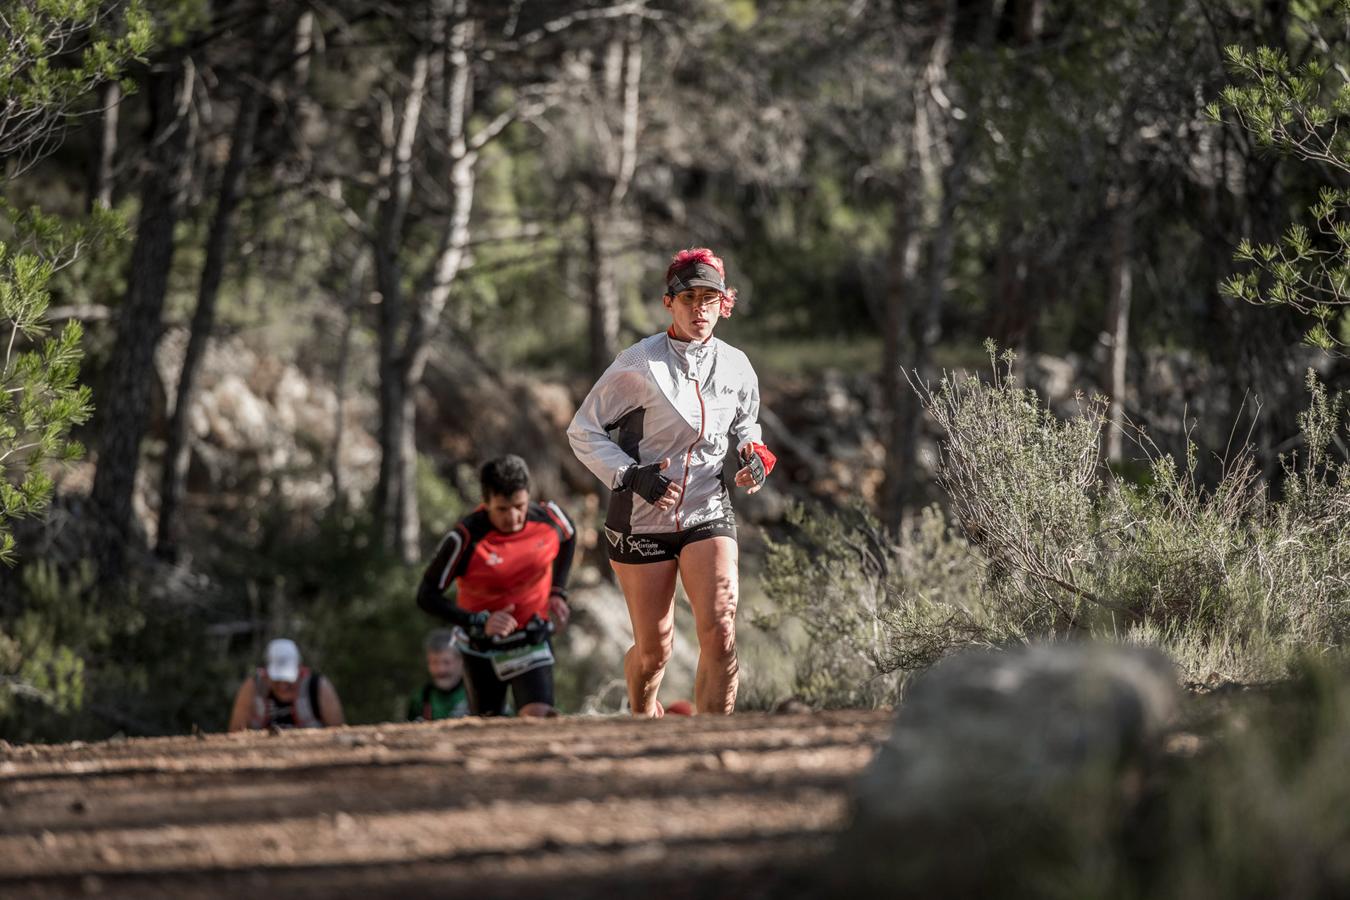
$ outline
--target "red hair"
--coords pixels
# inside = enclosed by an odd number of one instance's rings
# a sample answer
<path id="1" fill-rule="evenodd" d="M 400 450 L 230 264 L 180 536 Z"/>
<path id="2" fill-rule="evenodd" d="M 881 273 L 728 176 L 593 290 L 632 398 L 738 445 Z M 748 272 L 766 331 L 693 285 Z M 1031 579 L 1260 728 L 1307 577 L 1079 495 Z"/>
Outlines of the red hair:
<path id="1" fill-rule="evenodd" d="M 666 280 L 668 284 L 675 272 L 690 265 L 700 263 L 713 267 L 725 282 L 725 266 L 723 260 L 706 247 L 680 250 L 672 259 L 666 273 Z M 728 287 L 723 294 L 720 312 L 720 317 L 729 317 L 736 302 L 737 290 Z"/>

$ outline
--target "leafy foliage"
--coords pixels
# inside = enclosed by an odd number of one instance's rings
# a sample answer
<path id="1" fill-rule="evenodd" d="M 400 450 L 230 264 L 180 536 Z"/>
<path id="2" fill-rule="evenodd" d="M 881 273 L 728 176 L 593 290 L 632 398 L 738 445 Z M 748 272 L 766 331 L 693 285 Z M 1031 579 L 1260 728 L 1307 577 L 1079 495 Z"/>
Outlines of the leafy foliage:
<path id="1" fill-rule="evenodd" d="M 116 603 L 102 602 L 93 565 L 86 561 L 66 569 L 48 562 L 35 562 L 24 568 L 17 591 L 11 591 L 0 611 L 0 682 L 7 690 L 0 690 L 0 728 L 13 737 L 68 737 L 101 732 L 106 726 L 102 721 L 91 722 L 90 695 L 106 696 L 130 683 L 136 685 L 147 667 L 140 665 L 109 665 L 112 648 L 142 632 L 147 622 L 143 605 L 133 596 Z M 143 680 L 135 689 L 144 692 Z"/>
<path id="2" fill-rule="evenodd" d="M 9 689 L 0 693 L 0 721 L 13 719 L 17 698 L 36 700 L 58 713 L 66 714 L 80 709 L 84 698 L 84 660 L 80 653 L 89 649 L 87 642 L 97 644 L 106 641 L 108 631 L 106 617 L 101 611 L 70 603 L 64 599 L 90 586 L 91 572 L 86 568 L 79 583 L 61 578 L 51 566 L 35 566 L 26 573 L 24 592 L 26 599 L 22 612 L 8 617 L 0 634 L 0 681 Z M 79 632 L 81 647 L 72 647 L 69 642 L 72 632 Z"/>
<path id="3" fill-rule="evenodd" d="M 0 211 L 12 240 L 0 243 L 0 391 L 0 562 L 14 563 L 14 538 L 5 523 L 41 510 L 50 499 L 53 484 L 46 470 L 47 462 L 77 459 L 84 448 L 70 437 L 71 429 L 87 420 L 92 409 L 89 390 L 78 384 L 82 331 L 78 322 L 69 322 L 57 336 L 48 336 L 45 321 L 51 277 L 94 244 L 124 235 L 122 219 L 108 210 L 95 210 L 86 221 L 69 225 L 37 208 L 18 210 L 3 202 Z M 0 43 L 0 156 L 16 161 L 5 174 L 9 177 L 51 152 L 61 139 L 68 120 L 86 106 L 96 85 L 119 77 L 126 66 L 149 51 L 153 33 L 151 19 L 138 0 L 111 4 L 80 0 L 12 0 L 4 5 L 5 37 Z"/>
<path id="4" fill-rule="evenodd" d="M 774 613 L 756 615 L 752 620 L 758 627 L 778 632 L 787 617 L 802 625 L 808 651 L 799 655 L 795 689 L 806 701 L 833 706 L 878 705 L 890 696 L 893 686 L 884 677 L 878 682 L 869 676 L 884 669 L 885 640 L 882 626 L 887 598 L 885 583 L 891 549 L 884 541 L 879 524 L 865 510 L 857 509 L 848 517 L 817 514 L 797 505 L 787 517 L 795 532 L 789 541 L 769 543 L 764 590 L 778 602 Z"/>
<path id="5" fill-rule="evenodd" d="M 1350 139 L 1343 127 L 1350 112 L 1350 84 L 1345 75 L 1346 69 L 1334 50 L 1328 50 L 1296 66 L 1283 51 L 1264 46 L 1250 49 L 1235 45 L 1225 48 L 1226 62 L 1236 82 L 1223 89 L 1220 102 L 1208 105 L 1210 118 L 1221 121 L 1226 108 L 1260 147 L 1317 165 L 1330 172 L 1350 173 Z M 1350 222 L 1346 218 L 1350 190 L 1326 184 L 1309 210 L 1311 223 L 1291 223 L 1278 242 L 1257 242 L 1244 238 L 1234 256 L 1247 270 L 1226 278 L 1220 285 L 1221 293 L 1235 299 L 1272 306 L 1287 306 L 1314 319 L 1306 338 L 1311 345 L 1328 350 L 1345 350 L 1346 344 L 1339 322 L 1350 299 Z M 1343 22 L 1350 22 L 1350 3 L 1340 0 L 1335 4 Z"/>
<path id="6" fill-rule="evenodd" d="M 897 544 L 887 536 L 877 520 L 861 507 L 841 513 L 797 505 L 787 515 L 793 530 L 786 540 L 769 542 L 763 587 L 776 604 L 772 612 L 753 615 L 751 624 L 770 633 L 786 635 L 787 651 L 795 662 L 793 692 L 805 702 L 826 707 L 880 706 L 897 701 L 905 672 L 924 668 L 957 646 L 991 641 L 994 630 L 985 623 L 979 604 L 983 594 L 983 560 L 971 545 L 951 528 L 937 506 L 923 510 L 918 527 Z M 797 625 L 800 636 L 784 626 Z"/>
<path id="7" fill-rule="evenodd" d="M 144 57 L 154 39 L 152 20 L 139 0 L 109 3 L 94 0 L 6 0 L 2 8 L 5 27 L 0 43 L 0 158 L 13 158 L 31 164 L 55 149 L 70 118 L 87 108 L 93 89 L 103 82 L 119 79 L 130 61 Z"/>
<path id="8" fill-rule="evenodd" d="M 1261 695 L 1246 698 L 1202 732 L 1202 752 L 1171 786 L 1168 799 L 1170 827 L 1156 844 L 1162 852 L 1157 895 L 1196 898 L 1252 898 L 1278 896 L 1340 896 L 1350 889 L 1350 873 L 1343 861 L 1348 834 L 1344 810 L 1350 799 L 1350 780 L 1343 762 L 1350 745 L 1350 675 L 1341 664 L 1302 660 L 1288 683 Z"/>
<path id="9" fill-rule="evenodd" d="M 1130 209 L 1134 281 L 1131 358 L 1203 356 L 1201 402 L 1221 404 L 1253 385 L 1283 418 L 1261 435 L 1264 469 L 1293 428 L 1287 341 L 1254 334 L 1246 305 L 1216 303 L 1212 289 L 1240 223 L 1257 229 L 1313 199 L 1315 178 L 1199 114 L 1223 81 L 1219 48 L 1233 39 L 1283 46 L 1240 61 L 1255 93 L 1239 97 L 1270 150 L 1289 138 L 1336 133 L 1344 38 L 1312 21 L 1333 4 L 1178 0 L 1106 3 L 953 4 L 944 73 L 916 82 L 912 62 L 933 39 L 937 9 L 881 1 L 767 4 L 696 3 L 674 20 L 667 4 L 644 7 L 640 154 L 625 220 L 611 237 L 625 336 L 648 332 L 660 310 L 651 280 L 677 245 L 729 246 L 742 304 L 718 334 L 749 350 L 761 375 L 823 367 L 873 373 L 887 349 L 873 327 L 894 291 L 896 262 L 918 271 L 910 311 L 928 308 L 940 359 L 967 358 L 985 333 L 1070 358 L 1080 375 L 1099 346 L 1106 295 L 1104 206 L 1117 201 Z M 1281 648 L 1334 633 L 1334 532 L 1341 477 L 1330 458 L 1289 460 L 1299 482 L 1274 508 L 1242 459 L 1228 460 L 1222 484 L 1182 432 L 1152 417 L 1153 437 L 1185 462 L 1173 464 L 1155 447 L 1142 485 L 1123 485 L 1095 466 L 1101 401 L 1083 399 L 1079 416 L 1061 423 L 1002 373 L 990 385 L 953 379 L 939 389 L 956 517 L 924 510 L 915 528 L 892 540 L 860 513 L 799 509 L 775 558 L 780 612 L 805 696 L 825 704 L 888 703 L 908 672 L 962 643 L 1003 643 L 1042 634 L 1108 633 L 1172 646 L 1195 674 L 1276 670 Z M 29 176 L 5 191 L 16 206 L 40 196 L 48 212 L 76 205 L 92 127 L 30 170 L 94 104 L 91 88 L 122 73 L 153 37 L 195 63 L 192 210 L 177 231 L 166 316 L 185 321 L 196 298 L 214 191 L 236 110 L 265 83 L 264 106 L 214 332 L 245 335 L 252 350 L 297 361 L 315 379 L 340 369 L 353 397 L 376 396 L 374 319 L 391 305 L 370 289 L 364 254 L 408 84 L 408 58 L 441 40 L 398 4 L 332 3 L 305 8 L 313 31 L 277 43 L 286 66 L 264 79 L 256 69 L 259 4 L 166 0 L 0 0 L 15 37 L 53 35 L 62 52 L 29 40 L 0 69 L 8 96 L 52 101 L 9 171 Z M 538 85 L 558 102 L 481 147 L 467 256 L 444 308 L 440 358 L 472 352 L 498 370 L 576 374 L 586 356 L 586 314 L 594 283 L 583 196 L 610 190 L 583 105 L 620 72 L 609 48 L 635 5 L 481 3 L 466 7 L 479 24 L 467 124 L 476 132 Z M 290 509 L 284 527 L 266 523 L 281 492 L 251 472 L 257 461 L 212 437 L 199 442 L 201 521 L 193 565 L 231 587 L 215 609 L 241 630 L 218 651 L 234 684 L 265 630 L 291 629 L 338 684 L 355 718 L 385 715 L 381 689 L 421 666 L 402 654 L 423 624 L 408 610 L 406 573 L 368 548 L 359 513 L 319 540 Z M 79 448 L 46 419 L 82 415 L 73 377 L 78 338 L 41 332 L 45 302 L 103 306 L 126 267 L 47 213 L 9 209 L 3 282 L 25 326 L 13 331 L 15 362 L 0 390 L 18 451 L 7 459 L 0 517 L 36 511 L 45 501 L 47 463 Z M 433 58 L 414 153 L 400 285 L 412 294 L 440 246 L 458 189 L 448 179 L 446 61 Z M 1304 282 L 1341 290 L 1343 192 L 1321 195 L 1322 215 L 1265 260 L 1288 276 L 1284 299 L 1317 299 Z M 469 421 L 427 421 L 434 464 L 420 462 L 416 488 L 426 537 L 459 514 L 458 498 L 428 474 L 470 464 L 478 449 Z M 923 150 L 925 202 L 912 247 L 897 244 L 908 146 Z M 134 133 L 144 110 L 127 106 L 111 185 L 124 192 L 147 148 Z M 1263 578 L 1324 597 L 1288 615 L 1257 601 Z M 858 421 L 862 447 L 875 448 L 885 396 L 868 399 Z M 923 140 L 911 140 L 917 89 L 931 108 Z M 242 586 L 274 599 L 276 618 L 255 615 Z M 1337 315 L 1310 301 L 1303 307 L 1339 340 Z M 288 464 L 322 497 L 321 465 Z M 48 385 L 44 349 L 50 339 L 60 378 Z M 1328 60 L 1291 70 L 1311 49 Z M 331 445 L 315 441 L 306 459 L 322 460 Z M 822 495 L 833 489 L 819 482 L 789 487 Z M 346 413 L 353 424 L 369 409 L 351 402 Z M 116 221 L 88 230 L 116 238 Z"/>
<path id="10" fill-rule="evenodd" d="M 55 268 L 50 258 L 31 252 L 15 252 L 0 243 L 0 329 L 4 342 L 0 365 L 0 562 L 13 563 L 15 542 L 5 522 L 40 511 L 50 499 L 53 483 L 45 468 L 49 461 L 70 461 L 83 455 L 82 445 L 69 436 L 72 428 L 87 421 L 92 409 L 90 389 L 78 383 L 82 333 L 80 323 L 71 321 L 55 336 L 48 336 L 44 317 L 49 301 L 47 286 Z M 41 237 L 67 247 L 74 254 L 91 232 L 88 228 L 64 229 L 47 226 Z M 120 224 L 107 212 L 95 215 L 109 231 L 116 231 Z"/>
<path id="11" fill-rule="evenodd" d="M 970 375 L 949 377 L 922 398 L 943 433 L 938 470 L 962 534 L 953 534 L 940 512 L 930 509 L 903 543 L 894 546 L 867 518 L 796 514 L 793 542 L 771 548 L 767 586 L 786 614 L 801 621 L 809 638 L 797 662 L 799 690 L 812 701 L 832 706 L 893 701 L 900 685 L 894 673 L 919 669 L 959 646 L 1087 636 L 1160 645 L 1194 681 L 1215 675 L 1245 681 L 1280 677 L 1302 653 L 1320 653 L 1342 647 L 1350 636 L 1350 557 L 1350 463 L 1332 458 L 1334 443 L 1350 436 L 1343 395 L 1332 395 L 1309 373 L 1309 406 L 1301 417 L 1305 451 L 1285 458 L 1286 496 L 1273 500 L 1258 477 L 1252 449 L 1243 447 L 1225 462 L 1223 479 L 1207 488 L 1195 477 L 1199 449 L 1192 444 L 1182 464 L 1138 439 L 1151 456 L 1149 478 L 1137 485 L 1114 474 L 1098 461 L 1103 416 L 1101 400 L 1085 401 L 1080 417 L 1060 422 L 1012 377 L 1012 358 L 1006 355 L 989 382 Z"/>
<path id="12" fill-rule="evenodd" d="M 123 218 L 106 209 L 95 209 L 85 221 L 68 224 L 38 208 L 19 210 L 0 200 L 1 235 L 0 244 L 0 562 L 13 564 L 16 544 L 10 526 L 15 519 L 37 513 L 48 504 L 54 488 L 48 464 L 78 459 L 84 447 L 71 437 L 71 429 L 87 421 L 92 409 L 90 390 L 77 382 L 83 353 L 81 324 L 71 321 L 53 337 L 46 323 L 52 276 L 94 245 L 124 237 Z M 110 4 L 84 0 L 10 0 L 0 8 L 6 28 L 0 41 L 0 157 L 8 160 L 4 183 L 57 147 L 69 120 L 88 105 L 93 88 L 120 75 L 128 63 L 143 56 L 151 45 L 151 21 L 137 0 Z M 18 697 L 39 701 L 42 708 L 65 715 L 83 704 L 86 656 L 108 641 L 108 626 L 102 613 L 79 606 L 92 584 L 67 584 L 50 568 L 39 565 L 25 573 L 27 603 L 20 607 L 0 609 L 0 718 L 8 718 Z"/>

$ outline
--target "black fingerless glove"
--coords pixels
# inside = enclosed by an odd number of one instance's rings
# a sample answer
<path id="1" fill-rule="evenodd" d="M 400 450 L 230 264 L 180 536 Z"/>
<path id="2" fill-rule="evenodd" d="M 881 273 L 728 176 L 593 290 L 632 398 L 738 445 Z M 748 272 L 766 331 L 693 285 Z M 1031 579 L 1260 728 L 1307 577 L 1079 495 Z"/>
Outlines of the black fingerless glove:
<path id="1" fill-rule="evenodd" d="M 753 451 L 747 454 L 746 462 L 746 466 L 749 470 L 752 478 L 755 485 L 762 485 L 767 475 L 766 469 L 762 459 Z"/>
<path id="2" fill-rule="evenodd" d="M 621 480 L 621 486 L 630 490 L 651 504 L 655 504 L 664 496 L 671 481 L 660 473 L 659 464 L 651 464 L 643 466 L 634 465 L 625 470 Z"/>
<path id="3" fill-rule="evenodd" d="M 484 610 L 468 614 L 467 632 L 471 638 L 481 639 L 486 636 L 485 625 L 490 617 L 490 613 Z"/>

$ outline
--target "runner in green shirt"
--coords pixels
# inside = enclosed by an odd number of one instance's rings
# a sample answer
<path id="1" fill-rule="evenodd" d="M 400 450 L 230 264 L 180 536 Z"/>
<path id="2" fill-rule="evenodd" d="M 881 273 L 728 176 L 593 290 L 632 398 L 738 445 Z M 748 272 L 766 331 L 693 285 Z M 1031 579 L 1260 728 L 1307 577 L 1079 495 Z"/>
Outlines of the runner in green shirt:
<path id="1" fill-rule="evenodd" d="M 464 717 L 469 714 L 468 698 L 463 679 L 463 659 L 455 643 L 455 633 L 449 629 L 436 629 L 428 634 L 425 643 L 430 680 L 409 696 L 407 719 L 411 721 L 427 721 Z"/>

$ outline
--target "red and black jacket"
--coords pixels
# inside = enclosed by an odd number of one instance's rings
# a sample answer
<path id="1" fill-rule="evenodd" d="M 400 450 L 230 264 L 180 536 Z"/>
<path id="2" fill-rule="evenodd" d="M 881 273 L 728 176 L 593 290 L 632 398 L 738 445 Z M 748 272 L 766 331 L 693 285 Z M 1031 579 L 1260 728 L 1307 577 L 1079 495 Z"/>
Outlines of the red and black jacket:
<path id="1" fill-rule="evenodd" d="M 511 535 L 494 529 L 483 506 L 466 516 L 445 536 L 423 577 L 417 596 L 418 607 L 439 618 L 468 628 L 473 613 L 496 611 L 514 604 L 513 617 L 522 624 L 536 614 L 545 619 L 549 617 L 549 596 L 555 592 L 566 596 L 566 585 L 575 549 L 575 528 L 557 504 L 530 502 L 524 527 Z M 446 591 L 457 580 L 458 598 L 447 598 Z"/>

